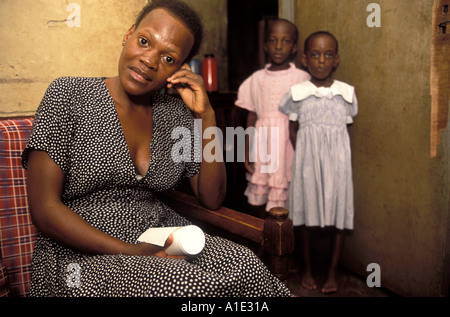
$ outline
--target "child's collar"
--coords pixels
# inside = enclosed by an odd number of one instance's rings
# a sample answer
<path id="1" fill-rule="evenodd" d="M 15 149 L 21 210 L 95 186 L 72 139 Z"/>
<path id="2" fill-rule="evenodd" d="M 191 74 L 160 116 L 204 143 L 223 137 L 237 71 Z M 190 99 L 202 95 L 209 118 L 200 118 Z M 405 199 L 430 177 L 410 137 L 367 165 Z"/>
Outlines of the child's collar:
<path id="1" fill-rule="evenodd" d="M 354 87 L 338 80 L 334 80 L 332 85 L 329 87 L 317 87 L 309 80 L 295 85 L 291 87 L 291 91 L 294 101 L 299 101 L 303 100 L 312 95 L 320 98 L 323 97 L 330 99 L 337 95 L 341 95 L 346 102 L 351 103 L 353 102 L 354 92 Z"/>

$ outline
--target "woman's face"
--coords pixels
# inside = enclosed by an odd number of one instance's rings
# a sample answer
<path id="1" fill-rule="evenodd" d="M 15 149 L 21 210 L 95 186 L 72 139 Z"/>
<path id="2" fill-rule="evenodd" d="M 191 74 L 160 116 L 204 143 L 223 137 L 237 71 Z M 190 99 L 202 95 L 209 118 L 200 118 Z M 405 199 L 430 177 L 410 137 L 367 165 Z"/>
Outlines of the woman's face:
<path id="1" fill-rule="evenodd" d="M 194 42 L 194 37 L 185 25 L 162 9 L 155 9 L 148 14 L 141 22 L 137 28 L 133 25 L 128 31 L 124 37 L 124 47 L 119 62 L 119 76 L 122 87 L 128 94 L 135 95 L 141 95 L 157 91 L 163 88 L 167 82 L 167 78 L 180 69 L 189 54 Z"/>

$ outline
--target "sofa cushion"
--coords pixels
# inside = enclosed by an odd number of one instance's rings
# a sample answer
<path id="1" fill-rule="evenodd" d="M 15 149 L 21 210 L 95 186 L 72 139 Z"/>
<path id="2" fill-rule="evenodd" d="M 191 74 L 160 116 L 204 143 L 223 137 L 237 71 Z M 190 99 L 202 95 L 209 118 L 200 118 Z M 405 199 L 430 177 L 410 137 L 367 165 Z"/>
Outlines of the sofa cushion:
<path id="1" fill-rule="evenodd" d="M 10 293 L 10 292 L 7 275 L 6 272 L 6 268 L 4 265 L 2 260 L 0 258 L 0 297 L 8 297 Z"/>
<path id="2" fill-rule="evenodd" d="M 5 120 L 0 121 L 0 251 L 1 249 L 0 257 L 2 260 L 6 271 L 10 290 L 10 296 L 27 296 L 29 291 L 31 258 L 35 241 L 37 237 L 37 230 L 32 224 L 28 208 L 26 184 L 26 171 L 22 168 L 21 159 L 21 154 L 25 146 L 30 133 L 32 122 L 32 118 L 23 118 L 19 119 Z"/>

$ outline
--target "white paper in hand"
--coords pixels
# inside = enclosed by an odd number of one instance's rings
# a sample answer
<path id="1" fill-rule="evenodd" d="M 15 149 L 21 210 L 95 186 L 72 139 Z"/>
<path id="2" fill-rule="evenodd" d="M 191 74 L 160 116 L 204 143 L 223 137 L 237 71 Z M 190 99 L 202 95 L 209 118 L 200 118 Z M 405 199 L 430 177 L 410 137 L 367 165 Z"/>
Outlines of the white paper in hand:
<path id="1" fill-rule="evenodd" d="M 193 225 L 182 227 L 173 227 L 151 228 L 145 231 L 138 239 L 139 242 L 151 243 L 158 246 L 163 247 L 168 237 L 173 234 L 174 239 L 171 245 L 166 249 L 166 253 L 170 255 L 189 255 L 191 256 L 199 254 L 203 249 L 205 244 L 205 237 L 203 232 L 198 226 Z"/>

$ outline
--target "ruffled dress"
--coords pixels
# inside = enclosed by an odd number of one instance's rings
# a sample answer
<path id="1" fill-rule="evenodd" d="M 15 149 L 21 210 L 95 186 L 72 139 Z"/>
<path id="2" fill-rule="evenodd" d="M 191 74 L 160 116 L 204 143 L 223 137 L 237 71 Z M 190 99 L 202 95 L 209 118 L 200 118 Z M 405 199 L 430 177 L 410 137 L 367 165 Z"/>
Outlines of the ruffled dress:
<path id="1" fill-rule="evenodd" d="M 247 187 L 244 193 L 247 197 L 249 204 L 258 206 L 266 204 L 267 211 L 276 206 L 288 207 L 289 189 L 291 178 L 291 170 L 294 153 L 292 145 L 289 139 L 288 117 L 278 110 L 281 98 L 289 89 L 293 85 L 309 79 L 309 74 L 297 68 L 292 62 L 289 69 L 280 71 L 271 71 L 267 68 L 271 65 L 266 65 L 264 69 L 257 71 L 244 81 L 239 88 L 237 100 L 235 105 L 256 113 L 257 117 L 253 137 L 251 138 L 250 149 L 251 160 L 255 165 L 255 174 L 246 173 Z"/>
<path id="2" fill-rule="evenodd" d="M 279 110 L 289 116 L 289 120 L 298 121 L 299 125 L 297 135 L 290 193 L 290 215 L 295 226 L 303 225 L 324 227 L 333 226 L 339 229 L 353 229 L 354 208 L 353 199 L 353 188 L 350 141 L 347 125 L 351 123 L 358 112 L 358 103 L 353 87 L 345 83 L 335 80 L 331 87 L 316 87 L 312 82 L 308 81 L 293 86 L 283 98 Z"/>

